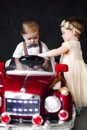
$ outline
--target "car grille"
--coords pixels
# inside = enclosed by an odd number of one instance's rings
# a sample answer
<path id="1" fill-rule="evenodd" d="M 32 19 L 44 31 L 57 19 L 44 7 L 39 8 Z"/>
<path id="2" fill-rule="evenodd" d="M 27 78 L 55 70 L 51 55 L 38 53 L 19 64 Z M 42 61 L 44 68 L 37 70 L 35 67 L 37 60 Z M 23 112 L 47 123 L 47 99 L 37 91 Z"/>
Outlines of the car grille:
<path id="1" fill-rule="evenodd" d="M 6 112 L 7 112 L 12 115 L 18 115 L 27 116 L 31 116 L 35 114 L 39 114 L 40 110 L 40 100 L 39 96 L 35 95 L 26 94 L 20 93 L 15 93 L 17 94 L 9 93 L 11 94 L 9 98 L 9 96 L 6 92 L 5 96 Z"/>

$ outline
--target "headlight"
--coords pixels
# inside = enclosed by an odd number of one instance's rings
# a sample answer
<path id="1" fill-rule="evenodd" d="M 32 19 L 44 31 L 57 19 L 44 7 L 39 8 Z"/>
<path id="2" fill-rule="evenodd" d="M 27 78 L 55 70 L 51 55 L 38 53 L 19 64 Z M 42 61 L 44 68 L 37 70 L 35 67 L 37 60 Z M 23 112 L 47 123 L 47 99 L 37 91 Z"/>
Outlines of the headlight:
<path id="1" fill-rule="evenodd" d="M 61 103 L 59 99 L 55 96 L 50 96 L 46 98 L 45 101 L 45 109 L 49 112 L 54 113 L 58 111 L 58 109 L 59 111 L 61 107 Z"/>
<path id="2" fill-rule="evenodd" d="M 32 118 L 32 123 L 37 125 L 41 125 L 43 122 L 43 118 L 39 115 L 34 115 Z"/>
<path id="3" fill-rule="evenodd" d="M 61 110 L 59 113 L 59 118 L 62 122 L 63 121 L 67 119 L 68 119 L 69 115 L 67 111 L 65 110 Z"/>
<path id="4" fill-rule="evenodd" d="M 1 121 L 5 123 L 9 123 L 11 120 L 10 115 L 6 113 L 2 113 L 1 116 Z"/>

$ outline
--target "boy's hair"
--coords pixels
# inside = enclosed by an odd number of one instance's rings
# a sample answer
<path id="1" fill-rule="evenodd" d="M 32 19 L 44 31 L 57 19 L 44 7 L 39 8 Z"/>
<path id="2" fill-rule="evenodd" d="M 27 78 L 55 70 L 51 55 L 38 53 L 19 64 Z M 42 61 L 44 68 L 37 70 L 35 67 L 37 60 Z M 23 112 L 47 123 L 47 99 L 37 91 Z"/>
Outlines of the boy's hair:
<path id="1" fill-rule="evenodd" d="M 39 25 L 34 21 L 25 21 L 24 23 L 23 21 L 21 33 L 23 34 L 27 34 L 33 32 L 34 33 L 38 32 L 36 33 L 39 33 Z"/>
<path id="2" fill-rule="evenodd" d="M 84 30 L 84 24 L 83 23 L 79 18 L 75 17 L 71 17 L 67 19 L 62 21 L 60 26 L 63 26 L 67 29 L 71 29 L 75 28 L 77 33 L 79 34 L 83 32 Z"/>

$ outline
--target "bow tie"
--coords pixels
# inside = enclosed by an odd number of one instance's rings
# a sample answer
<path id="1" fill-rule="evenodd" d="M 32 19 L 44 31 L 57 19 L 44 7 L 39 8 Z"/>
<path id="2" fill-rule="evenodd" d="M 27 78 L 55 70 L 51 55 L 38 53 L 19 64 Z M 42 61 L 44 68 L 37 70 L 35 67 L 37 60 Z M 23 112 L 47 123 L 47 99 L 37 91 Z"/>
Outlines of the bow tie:
<path id="1" fill-rule="evenodd" d="M 38 44 L 32 44 L 28 46 L 28 48 L 37 47 L 38 47 Z"/>

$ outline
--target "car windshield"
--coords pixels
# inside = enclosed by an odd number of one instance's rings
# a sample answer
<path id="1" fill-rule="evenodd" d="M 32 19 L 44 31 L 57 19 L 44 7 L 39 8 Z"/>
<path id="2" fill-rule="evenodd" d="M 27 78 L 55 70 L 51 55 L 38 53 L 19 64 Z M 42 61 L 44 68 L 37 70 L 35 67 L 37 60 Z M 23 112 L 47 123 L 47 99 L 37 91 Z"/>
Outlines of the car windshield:
<path id="1" fill-rule="evenodd" d="M 21 61 L 20 62 L 20 67 L 17 67 L 17 66 L 14 61 L 15 60 L 11 60 L 11 61 L 8 67 L 6 67 L 6 71 L 18 70 L 23 71 L 39 71 L 43 72 L 41 71 L 48 72 L 54 72 L 54 60 L 52 59 L 45 59 L 41 57 L 39 58 L 35 56 L 31 57 L 29 56 L 26 61 L 26 57 L 23 57 Z"/>
<path id="2" fill-rule="evenodd" d="M 18 69 L 16 65 L 15 69 L 22 70 L 35 71 L 45 71 L 52 72 L 53 70 L 52 64 L 50 60 L 46 60 L 43 64 L 38 65 L 31 65 L 30 63 L 30 66 L 26 64 L 21 63 L 20 67 Z M 31 63 L 33 64 L 33 62 Z"/>

